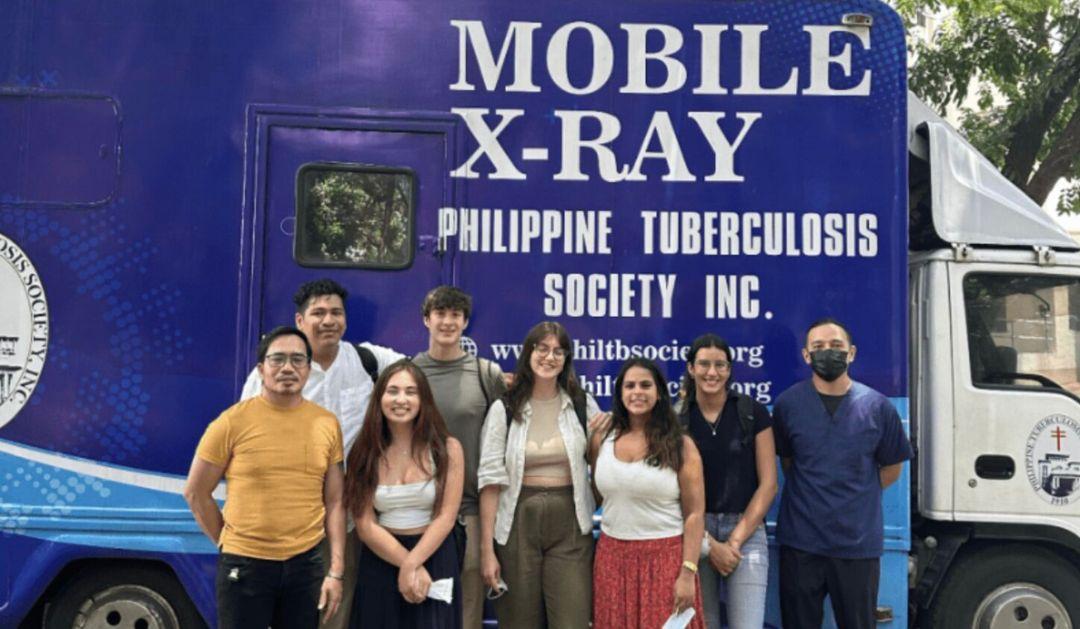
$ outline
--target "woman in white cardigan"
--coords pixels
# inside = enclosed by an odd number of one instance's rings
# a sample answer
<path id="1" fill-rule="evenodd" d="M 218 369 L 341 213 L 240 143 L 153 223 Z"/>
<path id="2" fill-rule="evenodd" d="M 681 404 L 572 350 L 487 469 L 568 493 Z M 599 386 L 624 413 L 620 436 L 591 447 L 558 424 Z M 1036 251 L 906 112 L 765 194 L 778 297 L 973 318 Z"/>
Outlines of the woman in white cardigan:
<path id="1" fill-rule="evenodd" d="M 511 389 L 489 409 L 484 426 L 479 471 L 481 535 L 481 572 L 495 606 L 500 626 L 522 629 L 550 627 L 588 627 L 592 611 L 591 588 L 593 547 L 592 520 L 595 504 L 588 475 L 586 418 L 604 421 L 594 400 L 579 387 L 573 368 L 572 343 L 564 327 L 554 322 L 543 322 L 533 327 L 525 338 Z"/>

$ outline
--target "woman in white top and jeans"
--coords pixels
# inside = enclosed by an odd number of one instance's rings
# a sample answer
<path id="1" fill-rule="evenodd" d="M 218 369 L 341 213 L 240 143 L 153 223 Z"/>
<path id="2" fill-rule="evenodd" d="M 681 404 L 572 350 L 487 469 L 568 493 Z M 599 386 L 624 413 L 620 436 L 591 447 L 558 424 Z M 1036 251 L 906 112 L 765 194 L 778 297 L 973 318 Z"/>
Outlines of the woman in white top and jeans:
<path id="1" fill-rule="evenodd" d="M 500 626 L 521 629 L 550 627 L 587 628 L 591 616 L 592 518 L 595 506 L 588 478 L 586 428 L 575 408 L 587 407 L 585 417 L 593 417 L 600 410 L 578 385 L 573 369 L 572 344 L 566 330 L 559 323 L 543 322 L 533 327 L 526 337 L 510 390 L 490 408 L 484 425 L 479 470 L 481 537 L 481 574 L 493 597 Z"/>
<path id="2" fill-rule="evenodd" d="M 594 575 L 594 629 L 660 628 L 669 616 L 694 606 L 696 613 L 689 626 L 703 629 L 701 599 L 697 570 L 703 532 L 704 495 L 701 458 L 692 440 L 685 436 L 672 408 L 666 382 L 654 362 L 637 357 L 624 363 L 614 385 L 616 390 L 610 429 L 595 433 L 590 440 L 596 486 L 603 499 L 602 533 L 597 546 Z"/>
<path id="3" fill-rule="evenodd" d="M 347 459 L 350 474 L 346 476 L 346 505 L 356 521 L 356 532 L 363 544 L 357 564 L 357 586 L 351 616 L 351 628 L 406 629 L 461 629 L 460 563 L 452 533 L 461 499 L 464 480 L 464 456 L 461 444 L 450 435 L 435 404 L 429 384 L 420 369 L 404 359 L 389 366 L 377 380 L 361 432 Z M 427 598 L 433 580 L 453 578 L 453 603 Z"/>

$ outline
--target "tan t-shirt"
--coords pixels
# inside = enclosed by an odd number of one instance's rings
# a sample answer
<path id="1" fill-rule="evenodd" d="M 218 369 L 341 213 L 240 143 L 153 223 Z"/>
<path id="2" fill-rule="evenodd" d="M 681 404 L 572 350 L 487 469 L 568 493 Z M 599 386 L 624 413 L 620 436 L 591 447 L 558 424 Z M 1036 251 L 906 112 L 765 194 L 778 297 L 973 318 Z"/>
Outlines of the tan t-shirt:
<path id="1" fill-rule="evenodd" d="M 324 536 L 325 507 L 323 497 L 324 479 L 329 466 L 343 462 L 343 443 L 340 425 L 332 413 L 309 401 L 292 408 L 278 407 L 258 396 L 231 406 L 208 426 L 197 448 L 197 456 L 207 462 L 225 467 L 227 494 L 224 510 L 224 527 L 219 541 L 222 552 L 261 559 L 285 560 L 315 546 Z"/>

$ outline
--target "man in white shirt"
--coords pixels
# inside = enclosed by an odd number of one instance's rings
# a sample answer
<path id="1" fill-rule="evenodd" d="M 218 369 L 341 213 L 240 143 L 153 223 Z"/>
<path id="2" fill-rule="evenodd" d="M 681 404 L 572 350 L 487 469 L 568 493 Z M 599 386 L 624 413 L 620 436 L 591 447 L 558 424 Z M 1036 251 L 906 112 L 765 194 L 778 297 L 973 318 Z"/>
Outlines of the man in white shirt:
<path id="1" fill-rule="evenodd" d="M 373 387 L 373 378 L 387 366 L 405 357 L 391 349 L 365 342 L 356 347 L 343 339 L 346 327 L 345 303 L 348 293 L 341 285 L 331 279 L 319 279 L 301 285 L 292 299 L 296 306 L 295 324 L 306 336 L 312 347 L 312 358 L 309 377 L 303 388 L 303 397 L 328 410 L 337 417 L 341 427 L 346 458 L 360 431 Z M 333 628 L 342 628 L 348 626 L 356 573 L 356 536 L 352 532 L 353 524 L 350 520 L 345 551 L 345 579 L 343 597 L 339 610 L 326 626 Z M 257 368 L 249 376 L 242 391 L 241 400 L 261 394 L 262 381 Z"/>

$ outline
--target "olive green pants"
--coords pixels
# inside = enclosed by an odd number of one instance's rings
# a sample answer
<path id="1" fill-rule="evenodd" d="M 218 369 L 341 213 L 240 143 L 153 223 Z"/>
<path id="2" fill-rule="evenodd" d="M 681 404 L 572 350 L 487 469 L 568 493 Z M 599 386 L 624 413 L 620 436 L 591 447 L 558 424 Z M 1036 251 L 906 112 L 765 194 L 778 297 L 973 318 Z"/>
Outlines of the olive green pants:
<path id="1" fill-rule="evenodd" d="M 518 629 L 569 628 L 588 627 L 592 613 L 592 566 L 594 541 L 591 533 L 581 534 L 575 511 L 572 487 L 547 488 L 522 487 L 507 545 L 496 545 L 496 553 L 500 563 L 502 576 L 509 590 L 494 603 L 500 626 Z"/>

